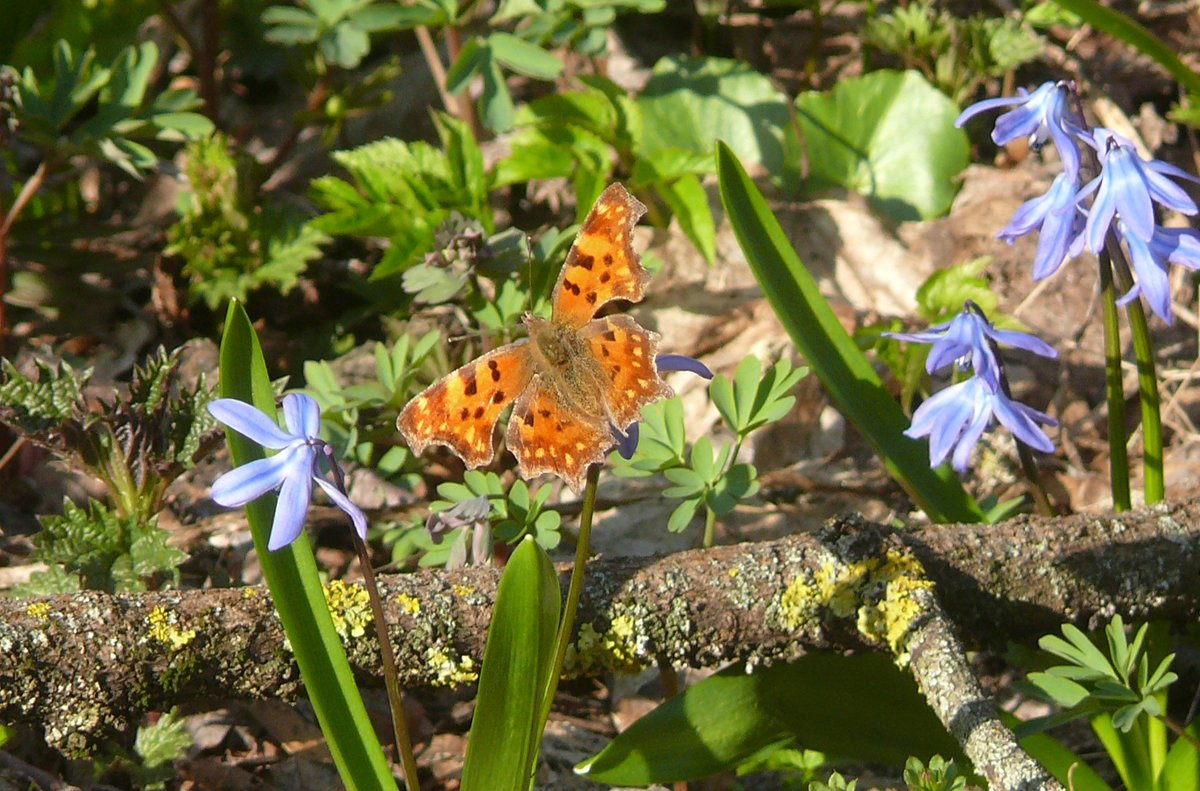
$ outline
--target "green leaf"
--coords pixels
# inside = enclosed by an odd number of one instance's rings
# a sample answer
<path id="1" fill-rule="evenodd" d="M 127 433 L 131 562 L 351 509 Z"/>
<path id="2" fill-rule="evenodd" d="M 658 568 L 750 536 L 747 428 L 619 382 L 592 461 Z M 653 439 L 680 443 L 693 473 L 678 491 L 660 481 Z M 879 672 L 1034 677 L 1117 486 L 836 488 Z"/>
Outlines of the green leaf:
<path id="1" fill-rule="evenodd" d="M 722 202 L 738 240 L 755 275 L 775 313 L 843 413 L 877 450 L 894 478 L 909 492 L 919 506 L 935 521 L 979 522 L 982 512 L 947 466 L 931 471 L 926 444 L 902 436 L 909 423 L 871 365 L 841 325 L 796 254 L 762 196 L 727 145 L 718 144 L 717 159 Z"/>
<path id="2" fill-rule="evenodd" d="M 716 258 L 715 225 L 708 203 L 707 195 L 698 177 L 690 174 L 680 177 L 672 182 L 661 182 L 656 185 L 656 190 L 674 214 L 686 236 L 690 239 L 710 265 Z"/>
<path id="3" fill-rule="evenodd" d="M 613 785 L 645 786 L 654 783 L 666 784 L 705 777 L 732 768 L 765 746 L 793 736 L 799 746 L 848 758 L 903 766 L 909 755 L 949 755 L 960 758 L 961 751 L 930 710 L 909 675 L 900 671 L 882 652 L 852 656 L 810 653 L 793 663 L 755 669 L 751 674 L 741 666 L 727 668 L 663 703 L 619 735 L 597 755 L 581 763 L 575 770 L 593 780 Z"/>
<path id="4" fill-rule="evenodd" d="M 555 636 L 561 604 L 558 579 L 548 555 L 531 537 L 524 539 L 511 557 L 500 581 L 482 665 L 476 706 L 462 776 L 462 791 L 527 791 L 541 740 L 537 730 L 542 699 L 553 662 Z"/>
<path id="5" fill-rule="evenodd" d="M 680 532 L 690 524 L 695 515 L 698 508 L 702 502 L 701 498 L 696 497 L 691 499 L 683 500 L 673 511 L 668 520 L 667 529 L 673 533 Z"/>
<path id="6" fill-rule="evenodd" d="M 799 124 L 807 146 L 811 189 L 818 190 L 834 185 L 850 188 L 868 197 L 878 210 L 894 220 L 930 219 L 946 214 L 958 187 L 953 179 L 969 164 L 969 144 L 965 133 L 953 125 L 959 111 L 952 101 L 927 83 L 919 73 L 882 70 L 840 82 L 828 95 L 809 91 L 796 99 Z"/>
<path id="7" fill-rule="evenodd" d="M 1019 742 L 1021 747 L 1040 763 L 1058 780 L 1075 791 L 1113 791 L 1112 787 L 1103 780 L 1080 756 L 1069 749 L 1056 739 L 1044 733 L 1037 733 L 1021 738 Z M 1002 720 L 1010 727 L 1015 727 L 1021 721 L 1006 712 L 1001 712 Z"/>
<path id="8" fill-rule="evenodd" d="M 489 128 L 498 133 L 507 132 L 512 126 L 515 113 L 513 100 L 499 65 L 494 59 L 489 59 L 483 69 L 483 91 L 480 100 L 483 118 Z"/>
<path id="9" fill-rule="evenodd" d="M 682 148 L 698 154 L 708 154 L 717 140 L 723 141 L 742 159 L 761 164 L 773 175 L 784 171 L 785 159 L 782 138 L 792 126 L 786 98 L 761 74 L 742 61 L 713 58 L 701 59 L 670 55 L 659 61 L 636 103 L 643 116 L 644 132 L 638 152 L 639 157 L 650 159 L 660 150 Z"/>
<path id="10" fill-rule="evenodd" d="M 1084 686 L 1068 679 L 1042 672 L 1034 672 L 1027 675 L 1028 681 L 1039 689 L 1058 705 L 1068 708 L 1076 706 L 1088 697 L 1088 691 Z"/>
<path id="11" fill-rule="evenodd" d="M 467 87 L 471 78 L 485 70 L 491 62 L 491 53 L 487 46 L 477 38 L 472 38 L 463 45 L 458 57 L 447 72 L 445 89 L 450 93 L 457 94 Z"/>
<path id="12" fill-rule="evenodd" d="M 1200 776 L 1200 750 L 1185 738 L 1177 738 L 1170 749 L 1160 771 L 1159 780 L 1161 791 L 1191 791 L 1195 786 L 1195 779 Z M 1185 731 L 1194 738 L 1200 738 L 1200 721 L 1194 721 L 1191 725 Z"/>
<path id="13" fill-rule="evenodd" d="M 396 791 L 396 785 L 359 693 L 341 641 L 330 616 L 316 563 L 305 533 L 289 546 L 271 553 L 267 548 L 274 507 L 274 496 L 267 495 L 246 505 L 247 517 L 263 573 L 301 673 L 306 690 L 342 780 L 348 791 Z M 275 397 L 257 337 L 247 314 L 238 302 L 230 302 L 220 352 L 220 384 L 222 396 L 249 402 L 270 416 L 275 414 Z M 261 448 L 230 429 L 226 433 L 234 463 L 240 466 L 264 456 Z"/>
<path id="14" fill-rule="evenodd" d="M 535 79 L 552 80 L 561 74 L 563 67 L 562 61 L 552 53 L 510 34 L 498 31 L 492 33 L 488 38 L 488 45 L 494 59 L 516 72 Z"/>
<path id="15" fill-rule="evenodd" d="M 173 761 L 185 756 L 187 750 L 193 743 L 192 737 L 187 730 L 185 720 L 177 714 L 178 710 L 174 708 L 164 714 L 153 725 L 144 725 L 138 729 L 133 750 L 141 759 L 139 770 L 140 788 L 153 790 L 165 788 L 167 780 L 177 776 Z"/>

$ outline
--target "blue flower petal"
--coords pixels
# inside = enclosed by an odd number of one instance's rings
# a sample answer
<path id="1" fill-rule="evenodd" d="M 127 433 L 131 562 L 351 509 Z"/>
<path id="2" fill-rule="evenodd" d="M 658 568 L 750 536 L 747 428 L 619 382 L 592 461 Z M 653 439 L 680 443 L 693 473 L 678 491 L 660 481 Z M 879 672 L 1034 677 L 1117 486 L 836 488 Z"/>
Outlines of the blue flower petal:
<path id="1" fill-rule="evenodd" d="M 225 507 L 239 507 L 278 487 L 287 476 L 295 473 L 295 466 L 298 452 L 301 456 L 305 446 L 297 442 L 296 445 L 268 458 L 260 459 L 230 470 L 219 477 L 212 485 L 211 496 L 214 501 Z"/>
<path id="2" fill-rule="evenodd" d="M 640 430 L 638 422 L 634 420 L 624 432 L 614 424 L 610 423 L 610 430 L 617 443 L 616 448 L 617 452 L 626 460 L 630 459 L 636 451 L 640 437 Z"/>
<path id="3" fill-rule="evenodd" d="M 268 544 L 268 550 L 275 551 L 290 544 L 298 537 L 304 526 L 306 514 L 311 500 L 312 484 L 313 478 L 311 474 L 312 452 L 310 446 L 298 446 L 307 452 L 302 455 L 308 459 L 308 469 L 304 475 L 297 474 L 295 467 L 284 479 L 276 505 L 275 513 Z"/>
<path id="4" fill-rule="evenodd" d="M 1037 423 L 1042 423 L 1054 426 L 1058 425 L 1058 421 L 1039 411 L 1018 402 L 1013 401 L 999 394 L 992 401 L 992 410 L 1000 423 L 1010 430 L 1017 440 L 1037 450 L 1048 453 L 1054 450 L 1053 443 Z"/>
<path id="5" fill-rule="evenodd" d="M 989 335 L 998 343 L 1017 348 L 1055 360 L 1058 356 L 1057 350 L 1039 338 L 1029 333 L 1013 330 L 991 329 Z"/>
<path id="6" fill-rule="evenodd" d="M 714 377 L 714 373 L 702 362 L 689 356 L 676 354 L 659 354 L 655 359 L 657 370 L 661 373 L 680 371 L 690 372 L 710 380 Z"/>
<path id="7" fill-rule="evenodd" d="M 333 502 L 351 518 L 353 525 L 361 540 L 365 541 L 367 537 L 368 521 L 363 511 L 332 484 L 321 478 L 315 478 L 318 485 L 323 489 Z"/>
<path id="8" fill-rule="evenodd" d="M 969 119 L 983 112 L 1000 107 L 1006 107 L 1025 103 L 1029 99 L 1027 94 L 1014 97 L 999 97 L 982 100 L 967 107 L 958 117 L 955 122 L 955 126 L 961 128 Z"/>
<path id="9" fill-rule="evenodd" d="M 283 407 L 285 418 L 285 423 L 294 435 L 309 438 L 317 438 L 320 433 L 320 409 L 318 403 L 311 397 L 302 393 L 289 393 L 283 397 Z"/>
<path id="10" fill-rule="evenodd" d="M 296 438 L 284 432 L 270 417 L 251 405 L 237 399 L 223 398 L 210 402 L 207 407 L 209 411 L 218 421 L 263 447 L 273 449 L 283 449 Z"/>

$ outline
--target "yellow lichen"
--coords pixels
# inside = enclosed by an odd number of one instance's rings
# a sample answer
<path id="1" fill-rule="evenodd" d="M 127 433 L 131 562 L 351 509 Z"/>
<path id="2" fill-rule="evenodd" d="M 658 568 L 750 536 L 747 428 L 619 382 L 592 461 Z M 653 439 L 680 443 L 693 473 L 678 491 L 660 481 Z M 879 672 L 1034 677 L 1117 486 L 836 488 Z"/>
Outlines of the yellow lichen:
<path id="1" fill-rule="evenodd" d="M 258 595 L 259 590 L 255 587 L 248 586 L 243 588 L 241 595 L 243 599 L 251 599 Z"/>
<path id="2" fill-rule="evenodd" d="M 740 573 L 740 569 L 737 567 L 732 567 L 727 572 L 729 577 L 733 578 L 737 577 Z"/>
<path id="3" fill-rule="evenodd" d="M 164 606 L 160 605 L 153 608 L 147 617 L 151 637 L 173 650 L 179 650 L 192 641 L 196 635 L 196 631 L 192 629 L 180 629 L 177 615 Z"/>
<path id="4" fill-rule="evenodd" d="M 461 654 L 456 660 L 442 648 L 430 648 L 425 653 L 425 658 L 429 665 L 433 668 L 435 685 L 446 686 L 456 686 L 478 680 L 478 673 L 472 658 Z"/>
<path id="5" fill-rule="evenodd" d="M 606 631 L 602 633 L 597 631 L 593 623 L 582 624 L 575 642 L 569 646 L 564 663 L 575 674 L 586 674 L 599 670 L 630 672 L 637 672 L 647 665 L 645 645 L 648 637 L 638 634 L 639 626 L 636 618 L 629 614 L 621 614 L 614 617 Z"/>
<path id="6" fill-rule="evenodd" d="M 457 596 L 465 598 L 475 593 L 475 589 L 474 586 L 458 584 L 452 584 L 452 590 Z"/>
<path id="7" fill-rule="evenodd" d="M 933 589 L 919 561 L 911 555 L 897 550 L 889 550 L 883 558 L 872 558 L 850 563 L 831 560 L 820 568 L 811 582 L 802 577 L 794 579 L 779 599 L 780 619 L 785 628 L 795 630 L 812 621 L 824 609 L 836 618 L 853 618 L 858 631 L 873 642 L 887 644 L 901 666 L 907 662 L 906 642 L 913 623 L 920 614 L 921 606 L 913 594 L 918 591 Z"/>
<path id="8" fill-rule="evenodd" d="M 362 586 L 348 584 L 341 580 L 334 580 L 324 586 L 324 595 L 337 633 L 344 639 L 351 637 L 362 637 L 365 633 L 365 628 L 371 618 L 369 595 Z"/>
<path id="9" fill-rule="evenodd" d="M 411 595 L 402 593 L 396 596 L 395 600 L 400 607 L 407 613 L 411 615 L 417 615 L 421 612 L 421 608 L 419 600 Z"/>
<path id="10" fill-rule="evenodd" d="M 28 605 L 25 611 L 27 615 L 42 620 L 47 619 L 51 611 L 50 605 L 45 602 L 33 602 Z"/>

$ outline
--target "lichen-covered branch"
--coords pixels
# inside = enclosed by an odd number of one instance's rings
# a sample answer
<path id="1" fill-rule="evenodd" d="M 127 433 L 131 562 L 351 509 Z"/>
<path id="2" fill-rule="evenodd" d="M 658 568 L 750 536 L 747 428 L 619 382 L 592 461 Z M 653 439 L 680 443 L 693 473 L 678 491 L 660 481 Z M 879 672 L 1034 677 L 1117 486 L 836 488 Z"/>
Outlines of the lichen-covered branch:
<path id="1" fill-rule="evenodd" d="M 1119 611 L 1129 619 L 1161 618 L 1195 621 L 1200 604 L 1200 499 L 1118 516 L 1017 520 L 997 526 L 941 526 L 905 533 L 853 520 L 832 526 L 829 534 L 862 536 L 866 545 L 889 547 L 839 570 L 830 568 L 828 539 L 805 534 L 784 540 L 681 553 L 658 559 L 593 560 L 578 619 L 579 635 L 571 661 L 576 674 L 633 668 L 663 661 L 676 665 L 711 666 L 739 660 L 753 665 L 790 659 L 810 650 L 890 647 L 904 653 L 905 627 L 922 608 L 921 593 L 931 581 L 946 612 L 969 644 L 996 644 L 1055 631 L 1064 619 L 1091 625 Z M 300 681 L 267 594 L 259 587 L 117 596 L 88 593 L 37 600 L 0 600 L 0 722 L 31 722 L 44 726 L 47 740 L 68 751 L 83 750 L 126 728 L 140 713 L 190 701 L 298 695 Z M 410 686 L 466 683 L 475 679 L 499 573 L 491 568 L 433 572 L 380 578 L 403 682 Z M 337 582 L 327 590 L 352 663 L 365 684 L 379 684 L 376 646 L 364 628 L 370 612 L 363 591 Z"/>

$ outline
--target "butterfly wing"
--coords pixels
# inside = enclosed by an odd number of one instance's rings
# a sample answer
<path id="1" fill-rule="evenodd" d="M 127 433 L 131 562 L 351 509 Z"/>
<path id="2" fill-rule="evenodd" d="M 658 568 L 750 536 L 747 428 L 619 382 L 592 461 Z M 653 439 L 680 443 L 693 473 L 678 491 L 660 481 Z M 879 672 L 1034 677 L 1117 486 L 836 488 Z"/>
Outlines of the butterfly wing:
<path id="1" fill-rule="evenodd" d="M 587 469 L 592 463 L 602 462 L 615 440 L 607 422 L 584 415 L 564 400 L 554 388 L 547 385 L 540 375 L 535 375 L 529 386 L 518 400 L 509 423 L 507 438 L 508 446 L 518 461 L 520 475 L 526 479 L 541 473 L 552 473 L 561 477 L 574 492 L 579 493 L 584 487 Z"/>
<path id="2" fill-rule="evenodd" d="M 632 231 L 647 209 L 618 182 L 605 189 L 588 215 L 567 257 L 552 295 L 552 319 L 578 329 L 594 316 L 599 307 L 612 299 L 622 298 L 637 302 L 642 298 L 649 275 L 632 248 Z"/>
<path id="3" fill-rule="evenodd" d="M 420 454 L 430 444 L 446 445 L 463 460 L 469 469 L 489 464 L 494 456 L 494 429 L 501 411 L 527 388 L 533 373 L 532 361 L 527 341 L 522 340 L 499 348 L 482 356 L 442 378 L 408 403 L 397 418 L 397 426 L 413 453 Z"/>
<path id="4" fill-rule="evenodd" d="M 605 391 L 605 399 L 612 421 L 623 430 L 637 418 L 643 406 L 661 398 L 670 398 L 674 392 L 659 375 L 654 363 L 659 335 L 641 327 L 628 315 L 620 314 L 591 321 L 581 329 L 580 335 L 586 342 L 605 373 L 608 384 Z"/>

